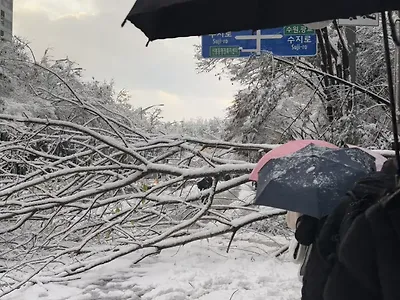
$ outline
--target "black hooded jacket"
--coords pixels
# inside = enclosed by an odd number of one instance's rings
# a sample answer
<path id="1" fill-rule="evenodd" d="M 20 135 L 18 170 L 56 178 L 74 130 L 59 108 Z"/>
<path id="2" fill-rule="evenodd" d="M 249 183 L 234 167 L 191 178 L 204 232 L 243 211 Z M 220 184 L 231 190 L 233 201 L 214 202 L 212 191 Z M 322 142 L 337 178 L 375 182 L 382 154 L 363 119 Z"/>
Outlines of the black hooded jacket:
<path id="1" fill-rule="evenodd" d="M 366 299 L 371 300 L 380 299 L 379 287 L 375 286 L 378 282 L 373 264 L 373 248 L 370 244 L 372 240 L 360 235 L 349 235 L 355 227 L 359 228 L 365 223 L 367 218 L 365 212 L 388 192 L 393 190 L 395 186 L 394 176 L 380 172 L 376 172 L 359 181 L 348 195 L 325 220 L 314 243 L 303 279 L 302 300 L 327 300 Z M 339 249 L 346 254 L 341 256 Z M 363 258 L 355 261 L 354 257 Z M 368 270 L 372 274 L 366 275 Z M 367 272 L 362 275 L 358 272 Z M 347 237 L 347 243 L 343 242 Z"/>
<path id="2" fill-rule="evenodd" d="M 366 299 L 393 300 L 400 299 L 400 276 L 399 272 L 400 260 L 400 197 L 398 194 L 388 206 L 383 206 L 381 202 L 372 205 L 364 214 L 357 218 L 348 231 L 339 248 L 338 255 L 339 260 L 353 276 L 362 287 L 362 291 L 368 291 L 369 295 Z M 356 296 L 359 290 L 353 290 L 352 297 Z"/>

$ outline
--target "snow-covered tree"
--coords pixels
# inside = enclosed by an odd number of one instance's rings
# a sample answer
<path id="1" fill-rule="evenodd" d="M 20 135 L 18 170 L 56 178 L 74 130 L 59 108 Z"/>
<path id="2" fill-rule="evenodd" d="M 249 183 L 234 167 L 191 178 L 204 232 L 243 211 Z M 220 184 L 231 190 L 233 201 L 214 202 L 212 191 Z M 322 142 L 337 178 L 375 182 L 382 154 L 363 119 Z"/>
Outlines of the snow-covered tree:
<path id="1" fill-rule="evenodd" d="M 219 118 L 214 118 L 208 119 L 196 118 L 198 119 L 182 120 L 183 121 L 166 122 L 163 124 L 164 128 L 163 132 L 171 132 L 177 134 L 195 137 L 201 138 L 212 139 L 217 139 L 215 140 L 223 139 L 225 131 L 225 121 Z"/>
<path id="2" fill-rule="evenodd" d="M 165 249 L 230 232 L 232 239 L 237 231 L 254 223 L 285 214 L 282 210 L 261 210 L 251 205 L 255 191 L 247 185 L 247 192 L 244 196 L 238 189 L 249 181 L 248 175 L 255 165 L 236 158 L 238 151 L 256 152 L 271 148 L 271 145 L 253 145 L 227 142 L 215 139 L 222 135 L 224 124 L 221 120 L 191 120 L 178 123 L 164 123 L 158 110 L 134 108 L 129 104 L 129 94 L 125 91 L 115 92 L 112 82 L 83 81 L 80 68 L 68 59 L 54 60 L 46 54 L 39 62 L 24 43 L 16 40 L 15 43 L 1 45 L 0 56 L 1 73 L 0 78 L 1 109 L 0 114 L 0 254 L 1 260 L 0 297 L 27 284 L 68 280 L 119 257 L 135 252 L 139 255 L 131 263 L 138 262 Z M 208 183 L 200 188 L 196 185 L 203 180 Z"/>
<path id="3" fill-rule="evenodd" d="M 248 59 L 201 59 L 200 48 L 196 49 L 199 72 L 213 72 L 217 67 L 222 70 L 217 76 L 227 76 L 241 86 L 234 98 L 233 104 L 228 110 L 227 139 L 240 142 L 277 143 L 296 138 L 306 138 L 323 139 L 339 144 L 344 142 L 366 146 L 387 147 L 391 141 L 391 130 L 387 104 L 387 91 L 386 74 L 381 34 L 376 27 L 359 27 L 357 48 L 358 52 L 357 63 L 358 81 L 354 84 L 350 83 L 349 64 L 349 51 L 344 30 L 333 24 L 328 28 L 316 30 L 319 50 L 317 56 L 313 58 L 288 59 L 274 58 L 270 56 L 252 57 Z"/>

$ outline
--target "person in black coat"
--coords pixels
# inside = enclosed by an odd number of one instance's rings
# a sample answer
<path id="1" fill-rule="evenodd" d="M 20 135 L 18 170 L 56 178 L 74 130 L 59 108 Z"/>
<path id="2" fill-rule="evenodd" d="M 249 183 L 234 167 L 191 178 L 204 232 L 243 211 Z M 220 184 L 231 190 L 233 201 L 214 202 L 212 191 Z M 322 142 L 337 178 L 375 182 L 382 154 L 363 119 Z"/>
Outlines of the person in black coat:
<path id="1" fill-rule="evenodd" d="M 385 194 L 395 188 L 393 161 L 388 161 L 383 167 L 381 172 L 376 172 L 357 182 L 355 186 L 332 213 L 321 222 L 323 223 L 315 239 L 305 271 L 303 279 L 302 296 L 302 300 L 327 300 L 366 299 L 370 300 L 381 299 L 373 285 L 377 283 L 377 278 L 370 277 L 369 280 L 360 280 L 354 273 L 355 268 L 346 267 L 348 262 L 344 263 L 338 257 L 338 250 L 342 243 L 344 238 L 348 233 L 354 222 L 363 222 L 359 217 L 363 215 L 366 210 L 373 205 Z M 351 254 L 361 256 L 364 251 L 365 244 L 370 242 L 365 239 L 357 242 L 359 247 L 350 247 L 355 250 Z M 370 261 L 362 261 L 358 261 L 365 266 L 369 265 Z"/>
<path id="2" fill-rule="evenodd" d="M 381 172 L 374 173 L 358 182 L 349 194 L 349 198 L 341 205 L 345 207 L 341 216 L 337 219 L 339 226 L 335 228 L 336 237 L 336 242 L 331 254 L 331 262 L 332 268 L 324 287 L 323 296 L 323 300 L 350 299 L 381 299 L 377 287 L 378 282 L 377 277 L 372 276 L 369 280 L 360 280 L 360 276 L 356 276 L 351 268 L 340 259 L 340 249 L 346 236 L 355 222 L 363 222 L 365 212 L 386 194 L 392 191 L 395 187 L 394 175 L 388 168 L 383 168 Z M 371 241 L 361 236 L 357 236 L 352 240 L 357 244 L 356 251 L 358 256 L 366 258 L 362 262 L 362 267 L 372 268 L 373 260 L 367 259 L 371 254 L 370 247 L 366 247 Z M 329 235 L 325 237 L 321 235 L 320 245 L 334 245 L 331 243 L 327 242 Z M 337 213 L 336 209 L 333 213 Z"/>
<path id="3" fill-rule="evenodd" d="M 377 202 L 370 206 L 364 213 L 359 215 L 350 226 L 345 234 L 338 250 L 338 260 L 361 286 L 363 290 L 368 291 L 370 296 L 366 299 L 395 300 L 400 298 L 400 277 L 399 273 L 400 261 L 400 191 L 397 183 L 397 179 L 392 175 L 387 182 L 392 188 L 388 195 L 393 199 L 388 200 L 386 195 Z M 359 291 L 353 290 L 352 292 L 353 296 Z M 392 171 L 397 171 L 397 169 L 392 169 Z"/>

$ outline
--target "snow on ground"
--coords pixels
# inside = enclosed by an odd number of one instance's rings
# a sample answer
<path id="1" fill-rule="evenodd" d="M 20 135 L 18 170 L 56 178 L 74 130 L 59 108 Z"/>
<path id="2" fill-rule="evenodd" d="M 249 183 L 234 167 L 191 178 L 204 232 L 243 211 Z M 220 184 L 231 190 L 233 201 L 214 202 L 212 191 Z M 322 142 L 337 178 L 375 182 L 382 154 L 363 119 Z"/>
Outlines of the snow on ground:
<path id="1" fill-rule="evenodd" d="M 277 259 L 270 254 L 279 247 L 274 240 L 269 237 L 256 233 L 242 232 L 236 236 L 229 253 L 225 253 L 230 236 L 226 235 L 207 240 L 199 241 L 177 248 L 163 251 L 160 255 L 147 258 L 137 265 L 131 265 L 129 256 L 119 259 L 108 264 L 97 268 L 83 275 L 82 279 L 64 284 L 48 284 L 31 286 L 23 290 L 16 291 L 8 296 L 4 297 L 5 300 L 101 300 L 197 300 L 296 300 L 300 299 L 300 283 L 297 278 L 298 265 L 284 258 Z"/>

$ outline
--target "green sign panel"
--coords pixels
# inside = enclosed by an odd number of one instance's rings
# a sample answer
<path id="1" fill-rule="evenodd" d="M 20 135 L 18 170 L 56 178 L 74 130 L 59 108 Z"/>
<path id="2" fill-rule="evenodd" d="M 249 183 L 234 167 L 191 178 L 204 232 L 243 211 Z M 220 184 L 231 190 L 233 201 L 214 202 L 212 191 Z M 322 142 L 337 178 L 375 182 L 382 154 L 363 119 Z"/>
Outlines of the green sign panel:
<path id="1" fill-rule="evenodd" d="M 304 25 L 291 25 L 289 26 L 284 26 L 284 35 L 306 35 L 315 34 L 315 31 L 312 29 L 310 29 Z"/>
<path id="2" fill-rule="evenodd" d="M 238 46 L 211 46 L 210 49 L 210 56 L 211 58 L 230 57 L 240 57 L 240 50 Z"/>

